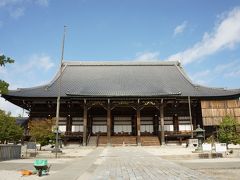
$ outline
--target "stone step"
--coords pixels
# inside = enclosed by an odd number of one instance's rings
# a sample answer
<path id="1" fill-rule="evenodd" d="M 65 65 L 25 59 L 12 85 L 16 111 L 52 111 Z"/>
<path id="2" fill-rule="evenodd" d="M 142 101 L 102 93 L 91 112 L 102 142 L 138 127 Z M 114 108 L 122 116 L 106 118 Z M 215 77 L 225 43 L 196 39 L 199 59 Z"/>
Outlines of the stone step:
<path id="1" fill-rule="evenodd" d="M 160 144 L 159 140 L 157 136 L 141 136 L 141 145 L 144 146 L 160 146 Z"/>

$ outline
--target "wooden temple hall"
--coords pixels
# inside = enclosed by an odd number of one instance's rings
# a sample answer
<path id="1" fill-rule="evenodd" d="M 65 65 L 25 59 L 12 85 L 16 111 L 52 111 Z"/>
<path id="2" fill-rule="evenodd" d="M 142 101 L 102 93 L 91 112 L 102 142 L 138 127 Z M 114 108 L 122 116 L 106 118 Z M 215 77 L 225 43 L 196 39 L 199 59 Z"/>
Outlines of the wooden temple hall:
<path id="1" fill-rule="evenodd" d="M 206 87 L 194 84 L 185 73 L 179 62 L 123 62 L 64 62 L 61 69 L 52 81 L 48 84 L 36 87 L 13 90 L 2 96 L 7 100 L 25 109 L 29 110 L 29 116 L 31 121 L 47 118 L 54 118 L 56 115 L 56 104 L 57 100 L 59 83 L 61 84 L 61 92 L 59 128 L 64 136 L 65 141 L 77 140 L 86 145 L 156 145 L 164 144 L 170 141 L 181 141 L 192 137 L 192 132 L 199 125 L 206 130 L 206 134 L 211 134 L 219 124 L 224 116 L 229 115 L 234 117 L 240 122 L 240 89 L 230 90 Z"/>

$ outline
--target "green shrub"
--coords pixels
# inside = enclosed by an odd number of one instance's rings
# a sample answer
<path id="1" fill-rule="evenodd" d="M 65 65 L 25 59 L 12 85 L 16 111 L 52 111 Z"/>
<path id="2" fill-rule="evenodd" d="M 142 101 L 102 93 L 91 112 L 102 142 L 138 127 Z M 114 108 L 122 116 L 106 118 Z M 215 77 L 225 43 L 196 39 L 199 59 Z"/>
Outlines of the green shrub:
<path id="1" fill-rule="evenodd" d="M 1 144 L 11 142 L 16 142 L 20 140 L 23 134 L 23 130 L 20 126 L 16 124 L 16 120 L 13 116 L 12 118 L 10 113 L 8 113 L 8 114 L 1 110 L 0 111 L 0 142 Z"/>
<path id="2" fill-rule="evenodd" d="M 218 138 L 220 142 L 229 144 L 231 143 L 235 144 L 239 144 L 240 142 L 240 136 L 238 132 L 237 133 L 237 128 L 239 125 L 239 123 L 233 117 L 227 116 L 226 116 L 220 124 L 219 127 L 218 134 Z"/>

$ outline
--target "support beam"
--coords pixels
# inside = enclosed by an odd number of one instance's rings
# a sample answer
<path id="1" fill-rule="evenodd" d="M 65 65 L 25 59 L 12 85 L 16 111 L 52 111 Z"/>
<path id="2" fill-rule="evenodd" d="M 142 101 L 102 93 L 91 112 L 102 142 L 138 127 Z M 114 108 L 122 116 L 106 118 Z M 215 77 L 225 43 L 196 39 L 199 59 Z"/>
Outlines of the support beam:
<path id="1" fill-rule="evenodd" d="M 111 108 L 110 99 L 108 99 L 107 112 L 107 142 L 109 147 L 111 144 Z"/>
<path id="2" fill-rule="evenodd" d="M 159 110 L 160 108 L 160 117 L 161 131 L 161 145 L 165 145 L 165 139 L 164 124 L 164 107 L 163 100 L 162 98 L 161 102 Z"/>
<path id="3" fill-rule="evenodd" d="M 66 131 L 71 132 L 72 130 L 72 118 L 69 114 L 66 119 L 67 119 L 66 127 Z"/>
<path id="4" fill-rule="evenodd" d="M 86 146 L 87 144 L 87 109 L 88 111 L 87 107 L 86 100 L 84 100 L 84 105 L 83 120 L 83 146 Z"/>
<path id="5" fill-rule="evenodd" d="M 193 138 L 193 126 L 192 119 L 191 106 L 190 96 L 188 96 L 188 101 L 189 109 L 189 113 L 191 128 L 191 138 Z"/>
<path id="6" fill-rule="evenodd" d="M 140 100 L 138 100 L 138 106 L 136 111 L 137 117 L 137 145 L 140 146 L 141 145 L 140 132 L 141 121 L 140 108 L 139 106 Z"/>

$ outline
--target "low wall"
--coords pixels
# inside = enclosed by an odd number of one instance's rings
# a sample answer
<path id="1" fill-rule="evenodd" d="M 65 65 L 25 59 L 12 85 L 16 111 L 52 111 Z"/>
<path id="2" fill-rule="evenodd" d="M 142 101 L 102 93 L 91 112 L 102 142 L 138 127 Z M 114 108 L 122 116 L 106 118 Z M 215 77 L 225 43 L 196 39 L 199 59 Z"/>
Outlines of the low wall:
<path id="1" fill-rule="evenodd" d="M 20 159 L 21 157 L 21 145 L 14 145 L 4 144 L 0 144 L 0 161 L 14 159 Z"/>

